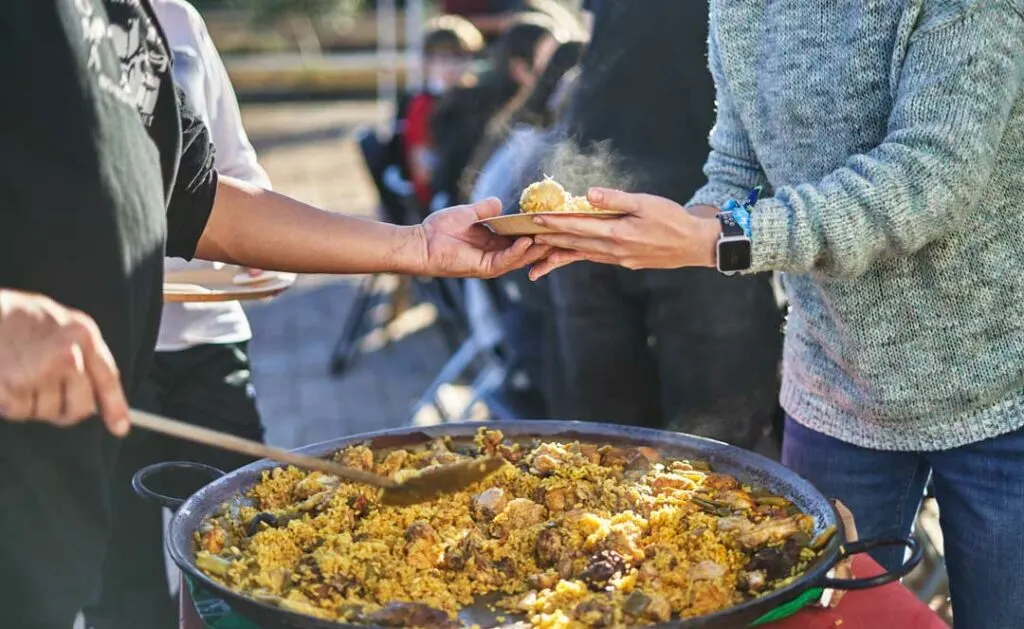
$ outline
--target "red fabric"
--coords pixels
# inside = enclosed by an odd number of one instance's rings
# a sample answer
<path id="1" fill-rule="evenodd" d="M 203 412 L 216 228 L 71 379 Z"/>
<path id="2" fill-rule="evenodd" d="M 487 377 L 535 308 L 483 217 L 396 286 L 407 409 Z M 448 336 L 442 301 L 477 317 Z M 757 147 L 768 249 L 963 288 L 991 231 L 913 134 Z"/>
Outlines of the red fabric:
<path id="1" fill-rule="evenodd" d="M 767 625 L 761 625 L 766 629 L 948 629 L 947 625 L 925 605 L 916 599 L 912 593 L 900 584 L 894 583 L 879 588 L 848 592 L 835 610 L 807 609 L 788 619 Z M 191 603 L 187 587 L 183 582 L 181 592 L 181 629 L 204 629 Z M 881 571 L 880 566 L 864 554 L 855 558 L 854 573 L 859 577 L 870 576 Z"/>
<path id="2" fill-rule="evenodd" d="M 432 196 L 429 178 L 417 173 L 412 163 L 413 150 L 417 148 L 430 148 L 432 144 L 429 122 L 435 99 L 431 94 L 421 93 L 413 97 L 408 106 L 404 136 L 404 144 L 406 165 L 411 174 L 417 198 L 423 207 L 429 207 Z"/>
<path id="3" fill-rule="evenodd" d="M 767 629 L 948 629 L 948 625 L 907 589 L 897 582 L 877 588 L 847 592 L 835 609 L 807 609 L 787 619 L 762 626 Z M 867 577 L 881 572 L 881 567 L 867 555 L 858 555 L 854 561 L 854 574 L 859 578 Z"/>

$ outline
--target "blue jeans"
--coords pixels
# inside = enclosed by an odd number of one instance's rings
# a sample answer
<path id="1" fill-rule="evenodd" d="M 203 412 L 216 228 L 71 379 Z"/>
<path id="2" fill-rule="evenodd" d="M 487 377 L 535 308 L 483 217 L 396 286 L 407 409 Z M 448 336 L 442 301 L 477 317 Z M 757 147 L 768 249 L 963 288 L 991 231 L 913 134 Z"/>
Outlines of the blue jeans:
<path id="1" fill-rule="evenodd" d="M 787 417 L 783 445 L 783 463 L 817 486 L 827 496 L 837 498 L 851 508 L 861 538 L 910 534 L 930 475 L 939 507 L 956 629 L 1016 629 L 1024 625 L 1024 430 L 947 451 L 931 452 L 900 452 L 871 450 L 843 442 L 808 429 Z M 895 547 L 873 553 L 874 559 L 890 570 L 901 564 L 904 550 Z"/>

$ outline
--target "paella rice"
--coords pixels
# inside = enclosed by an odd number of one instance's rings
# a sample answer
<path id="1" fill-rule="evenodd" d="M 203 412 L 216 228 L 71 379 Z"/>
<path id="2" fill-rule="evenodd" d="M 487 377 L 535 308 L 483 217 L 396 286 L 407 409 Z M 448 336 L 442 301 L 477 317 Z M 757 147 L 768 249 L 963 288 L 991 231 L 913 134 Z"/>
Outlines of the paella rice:
<path id="1" fill-rule="evenodd" d="M 520 196 L 520 211 L 527 214 L 534 213 L 562 212 L 592 214 L 605 214 L 609 212 L 594 207 L 585 196 L 576 196 L 568 192 L 560 183 L 549 177 L 545 176 L 542 180 L 532 183 L 523 190 Z"/>
<path id="2" fill-rule="evenodd" d="M 234 591 L 281 608 L 335 621 L 402 627 L 459 627 L 455 612 L 497 592 L 496 612 L 523 619 L 520 626 L 547 629 L 619 628 L 711 613 L 770 592 L 796 577 L 823 547 L 829 533 L 812 540 L 813 521 L 785 499 L 748 486 L 697 461 L 666 460 L 649 448 L 577 443 L 508 444 L 500 432 L 480 430 L 472 450 L 460 451 L 444 440 L 418 451 L 374 452 L 366 446 L 353 446 L 334 455 L 343 464 L 401 479 L 426 468 L 475 456 L 499 456 L 509 464 L 469 490 L 415 506 L 392 507 L 379 504 L 379 491 L 319 473 L 279 467 L 266 472 L 241 503 L 227 503 L 196 530 L 197 566 L 207 575 Z"/>

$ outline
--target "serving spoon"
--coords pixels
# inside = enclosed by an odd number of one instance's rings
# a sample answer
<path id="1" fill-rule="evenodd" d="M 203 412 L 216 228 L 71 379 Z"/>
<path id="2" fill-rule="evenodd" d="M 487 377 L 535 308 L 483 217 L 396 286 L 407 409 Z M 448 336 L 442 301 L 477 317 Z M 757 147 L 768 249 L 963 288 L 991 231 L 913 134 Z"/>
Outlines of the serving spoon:
<path id="1" fill-rule="evenodd" d="M 305 469 L 333 475 L 343 480 L 382 489 L 381 504 L 403 506 L 426 502 L 444 494 L 458 492 L 488 477 L 505 464 L 504 458 L 492 457 L 466 460 L 429 468 L 401 481 L 345 466 L 333 461 L 307 456 L 214 430 L 197 426 L 135 409 L 130 409 L 129 418 L 133 426 L 185 440 L 254 457 L 268 459 Z"/>

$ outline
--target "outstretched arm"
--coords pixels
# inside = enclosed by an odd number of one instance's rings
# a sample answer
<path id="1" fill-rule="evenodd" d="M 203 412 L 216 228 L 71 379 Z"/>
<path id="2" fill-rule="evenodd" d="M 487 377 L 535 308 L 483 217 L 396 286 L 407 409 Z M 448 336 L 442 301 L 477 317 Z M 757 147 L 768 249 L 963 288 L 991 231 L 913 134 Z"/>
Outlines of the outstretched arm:
<path id="1" fill-rule="evenodd" d="M 452 208 L 430 216 L 422 225 L 399 226 L 322 211 L 285 196 L 226 177 L 220 177 L 214 207 L 196 250 L 197 257 L 270 269 L 310 273 L 336 273 L 340 274 L 386 272 L 422 275 L 471 277 L 493 277 L 536 261 L 546 252 L 526 238 L 514 241 L 494 235 L 473 222 L 500 214 L 500 203 L 493 199 L 472 205 Z"/>
<path id="2" fill-rule="evenodd" d="M 355 218 L 323 211 L 291 198 L 217 173 L 213 167 L 213 152 L 205 126 L 190 108 L 185 94 L 179 93 L 182 134 L 180 164 L 167 211 L 168 223 L 167 256 L 233 262 L 247 267 L 296 272 L 341 274 L 385 272 L 458 277 L 495 277 L 539 260 L 549 250 L 526 238 L 515 240 L 495 235 L 473 222 L 500 214 L 500 202 L 493 200 L 449 209 L 430 216 L 422 225 L 408 227 Z"/>

